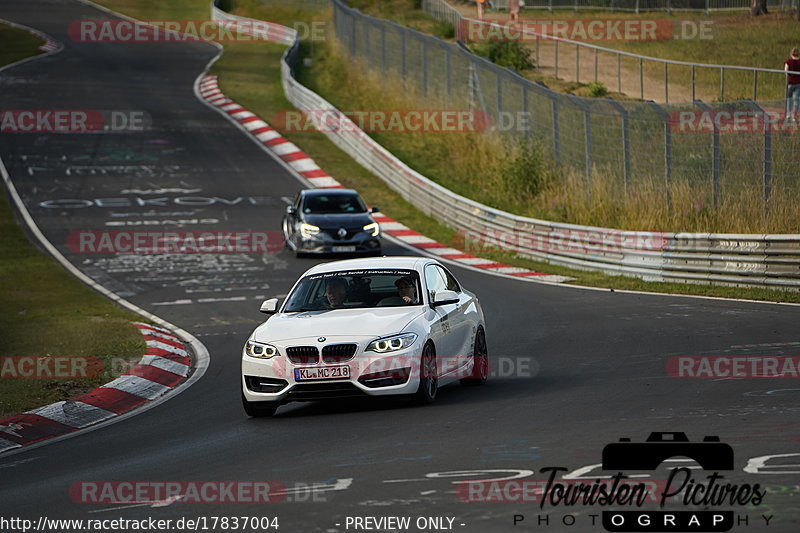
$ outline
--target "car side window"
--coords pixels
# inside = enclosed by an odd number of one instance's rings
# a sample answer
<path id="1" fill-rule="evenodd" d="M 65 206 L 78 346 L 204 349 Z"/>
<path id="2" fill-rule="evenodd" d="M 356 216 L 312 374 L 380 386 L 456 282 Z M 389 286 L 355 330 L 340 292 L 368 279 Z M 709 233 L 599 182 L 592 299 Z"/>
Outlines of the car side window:
<path id="1" fill-rule="evenodd" d="M 441 267 L 436 267 L 441 271 L 443 276 L 444 276 L 446 285 L 446 289 L 457 292 L 461 291 L 459 284 L 455 278 L 450 272 L 445 269 Z"/>
<path id="2" fill-rule="evenodd" d="M 425 278 L 430 303 L 433 302 L 435 296 L 438 291 L 445 290 L 447 289 L 447 282 L 442 271 L 435 265 L 428 265 L 425 269 Z"/>
<path id="3" fill-rule="evenodd" d="M 293 205 L 299 213 L 301 201 L 301 195 L 298 193 L 295 198 Z"/>

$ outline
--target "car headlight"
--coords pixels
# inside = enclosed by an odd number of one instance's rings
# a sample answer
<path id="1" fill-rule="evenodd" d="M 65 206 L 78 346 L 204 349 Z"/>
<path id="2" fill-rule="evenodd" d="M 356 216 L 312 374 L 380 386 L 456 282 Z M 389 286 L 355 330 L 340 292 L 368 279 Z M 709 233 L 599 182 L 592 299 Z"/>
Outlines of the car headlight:
<path id="1" fill-rule="evenodd" d="M 408 347 L 412 345 L 418 336 L 413 333 L 406 333 L 387 337 L 386 337 L 373 341 L 367 346 L 366 351 L 373 351 L 377 353 L 385 353 L 400 350 Z"/>
<path id="2" fill-rule="evenodd" d="M 275 346 L 268 344 L 260 343 L 250 340 L 248 340 L 245 347 L 246 354 L 253 357 L 266 358 L 271 358 L 278 355 L 278 351 Z"/>
<path id="3" fill-rule="evenodd" d="M 300 223 L 300 233 L 303 238 L 311 238 L 315 236 L 319 233 L 320 229 L 319 227 L 310 224 L 304 223 Z"/>
<path id="4" fill-rule="evenodd" d="M 374 222 L 363 226 L 363 230 L 371 233 L 372 236 L 378 236 L 380 232 L 380 228 L 378 222 Z"/>

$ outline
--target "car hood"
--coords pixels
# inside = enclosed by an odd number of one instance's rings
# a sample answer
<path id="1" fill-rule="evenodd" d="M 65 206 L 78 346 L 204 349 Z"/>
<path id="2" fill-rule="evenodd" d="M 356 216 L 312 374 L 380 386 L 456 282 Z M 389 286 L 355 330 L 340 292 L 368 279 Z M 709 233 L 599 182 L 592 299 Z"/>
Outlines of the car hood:
<path id="1" fill-rule="evenodd" d="M 343 337 L 378 337 L 401 332 L 415 318 L 424 312 L 424 306 L 413 306 L 411 307 L 394 307 L 359 309 L 340 309 L 321 311 L 276 314 L 254 331 L 253 337 L 257 342 L 274 343 L 312 337 Z"/>
<path id="2" fill-rule="evenodd" d="M 374 221 L 368 213 L 357 213 L 355 214 L 304 214 L 303 218 L 305 222 L 322 228 L 332 228 L 337 229 L 341 227 L 362 227 Z"/>

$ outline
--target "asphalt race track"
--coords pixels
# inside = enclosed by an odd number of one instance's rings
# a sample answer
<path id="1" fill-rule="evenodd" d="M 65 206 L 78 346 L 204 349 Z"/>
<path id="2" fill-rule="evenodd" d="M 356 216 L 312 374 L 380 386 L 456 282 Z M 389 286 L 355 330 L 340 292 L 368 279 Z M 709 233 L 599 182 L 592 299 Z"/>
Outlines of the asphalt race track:
<path id="1" fill-rule="evenodd" d="M 469 501 L 464 481 L 519 478 L 515 483 L 548 479 L 542 468 L 563 467 L 573 475 L 614 475 L 587 466 L 601 464 L 603 446 L 624 437 L 643 442 L 651 432 L 685 432 L 694 443 L 714 434 L 734 449 L 734 470 L 722 473 L 726 481 L 739 486 L 758 484 L 767 493 L 759 505 L 726 504 L 711 508 L 734 511 L 734 531 L 797 532 L 800 528 L 800 385 L 796 379 L 689 379 L 669 376 L 666 361 L 675 356 L 800 356 L 800 307 L 575 289 L 512 280 L 452 267 L 462 284 L 478 294 L 487 315 L 487 336 L 494 374 L 485 388 L 445 387 L 433 407 L 414 407 L 404 400 L 297 404 L 282 407 L 274 419 L 248 419 L 239 402 L 239 362 L 242 343 L 262 318 L 257 309 L 263 298 L 282 294 L 315 259 L 295 259 L 291 253 L 130 255 L 80 253 L 66 244 L 72 232 L 111 229 L 277 231 L 286 201 L 301 187 L 297 180 L 231 123 L 197 99 L 192 85 L 218 50 L 205 43 L 96 44 L 72 42 L 67 35 L 67 21 L 108 17 L 90 6 L 66 0 L 6 0 L 0 3 L 0 17 L 39 29 L 65 44 L 65 51 L 0 72 L 0 107 L 7 109 L 135 110 L 145 112 L 151 123 L 145 131 L 82 134 L 0 133 L 0 155 L 28 210 L 46 236 L 76 267 L 119 295 L 199 337 L 212 357 L 205 376 L 183 393 L 155 408 L 114 424 L 47 445 L 0 456 L 0 518 L 161 519 L 228 517 L 277 517 L 282 533 L 367 530 L 376 524 L 354 518 L 397 516 L 412 519 L 406 531 L 604 531 L 598 518 L 604 507 L 554 505 L 508 493 L 491 502 Z M 287 489 L 281 503 L 84 502 L 69 489 L 82 481 L 275 481 Z M 669 467 L 694 464 L 672 462 L 649 473 L 651 480 L 666 480 Z M 403 247 L 386 243 L 387 254 L 409 254 Z M 225 531 L 228 527 L 207 521 L 205 531 Z M 706 472 L 693 469 L 697 484 L 707 483 Z M 419 525 L 418 517 L 444 519 Z M 2 532 L 21 530 L 0 522 Z M 709 509 L 677 505 L 676 510 Z"/>

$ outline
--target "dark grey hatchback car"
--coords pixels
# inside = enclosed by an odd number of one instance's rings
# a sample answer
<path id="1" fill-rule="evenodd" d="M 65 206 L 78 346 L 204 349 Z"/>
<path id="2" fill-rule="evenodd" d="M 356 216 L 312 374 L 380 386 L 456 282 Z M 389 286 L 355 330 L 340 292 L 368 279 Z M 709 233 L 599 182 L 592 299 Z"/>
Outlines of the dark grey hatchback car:
<path id="1" fill-rule="evenodd" d="M 299 256 L 306 254 L 346 253 L 380 255 L 382 248 L 380 236 L 380 226 L 370 214 L 378 211 L 377 207 L 368 208 L 355 190 L 347 189 L 311 189 L 300 191 L 287 209 L 282 221 L 283 231 L 287 246 Z"/>

